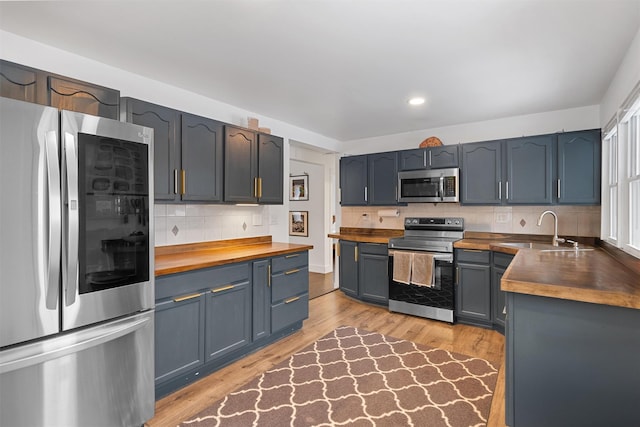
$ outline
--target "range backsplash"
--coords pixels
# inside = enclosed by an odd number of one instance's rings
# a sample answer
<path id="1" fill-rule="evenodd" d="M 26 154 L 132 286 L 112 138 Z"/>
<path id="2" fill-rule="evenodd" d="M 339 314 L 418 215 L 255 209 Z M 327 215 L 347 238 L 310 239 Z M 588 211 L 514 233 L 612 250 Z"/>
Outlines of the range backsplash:
<path id="1" fill-rule="evenodd" d="M 600 206 L 462 206 L 456 203 L 434 204 L 426 203 L 424 204 L 412 204 L 401 207 L 341 207 L 342 220 L 340 226 L 345 227 L 370 228 L 403 229 L 403 222 L 405 217 L 461 217 L 465 219 L 465 230 L 501 233 L 532 234 L 553 235 L 553 218 L 545 215 L 541 227 L 537 227 L 537 219 L 544 210 L 553 210 L 558 216 L 558 235 L 564 236 L 600 237 Z M 388 216 L 389 209 L 396 209 L 400 212 L 398 217 Z"/>

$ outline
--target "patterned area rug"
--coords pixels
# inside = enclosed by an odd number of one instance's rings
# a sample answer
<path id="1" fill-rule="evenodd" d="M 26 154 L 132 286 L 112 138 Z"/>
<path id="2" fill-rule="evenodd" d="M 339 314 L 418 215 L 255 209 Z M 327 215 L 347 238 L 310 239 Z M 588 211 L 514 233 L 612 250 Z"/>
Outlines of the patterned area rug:
<path id="1" fill-rule="evenodd" d="M 258 426 L 263 427 L 286 426 L 434 426 L 465 427 L 486 425 L 498 372 L 496 366 L 488 361 L 414 343 L 351 327 L 340 327 L 220 400 L 191 420 L 182 423 L 181 427 L 206 426 Z"/>

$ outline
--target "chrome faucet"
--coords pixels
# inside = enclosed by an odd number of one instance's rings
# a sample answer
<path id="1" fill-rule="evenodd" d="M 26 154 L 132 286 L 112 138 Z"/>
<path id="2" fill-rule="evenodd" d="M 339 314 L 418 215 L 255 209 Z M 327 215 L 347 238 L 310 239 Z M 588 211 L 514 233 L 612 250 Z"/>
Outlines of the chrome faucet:
<path id="1" fill-rule="evenodd" d="M 554 246 L 558 246 L 559 241 L 563 242 L 566 240 L 562 239 L 558 239 L 558 219 L 556 213 L 550 210 L 545 210 L 547 211 L 542 212 L 538 219 L 537 224 L 538 227 L 542 226 L 541 225 L 542 220 L 546 213 L 547 214 L 551 214 L 554 218 L 554 235 L 552 239 L 552 245 Z"/>

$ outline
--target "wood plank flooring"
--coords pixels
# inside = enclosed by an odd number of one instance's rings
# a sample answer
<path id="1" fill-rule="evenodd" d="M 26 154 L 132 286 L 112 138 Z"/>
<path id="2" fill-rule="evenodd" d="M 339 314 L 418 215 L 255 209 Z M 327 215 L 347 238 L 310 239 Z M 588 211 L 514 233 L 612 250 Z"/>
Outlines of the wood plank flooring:
<path id="1" fill-rule="evenodd" d="M 309 299 L 313 299 L 320 296 L 330 292 L 334 291 L 334 285 L 333 281 L 334 276 L 333 273 L 321 274 L 323 273 L 315 273 L 309 272 Z"/>
<path id="2" fill-rule="evenodd" d="M 199 412 L 214 402 L 245 383 L 255 376 L 265 371 L 339 326 L 346 325 L 353 326 L 399 338 L 473 356 L 477 356 L 496 363 L 500 366 L 498 381 L 494 395 L 488 425 L 490 427 L 504 427 L 504 337 L 497 332 L 464 325 L 450 325 L 446 323 L 390 312 L 385 308 L 359 302 L 347 297 L 340 291 L 335 291 L 316 298 L 310 301 L 310 318 L 305 320 L 301 330 L 268 347 L 262 349 L 156 402 L 156 415 L 146 424 L 151 427 L 176 426 L 180 422 Z"/>

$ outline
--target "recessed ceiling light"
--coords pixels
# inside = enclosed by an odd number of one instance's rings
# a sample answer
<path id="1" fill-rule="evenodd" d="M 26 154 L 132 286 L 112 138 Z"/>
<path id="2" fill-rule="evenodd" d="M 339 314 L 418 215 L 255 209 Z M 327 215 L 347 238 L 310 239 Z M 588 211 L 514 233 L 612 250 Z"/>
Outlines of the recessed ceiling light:
<path id="1" fill-rule="evenodd" d="M 425 103 L 425 99 L 421 97 L 416 97 L 409 99 L 408 103 L 413 106 L 421 105 Z"/>

